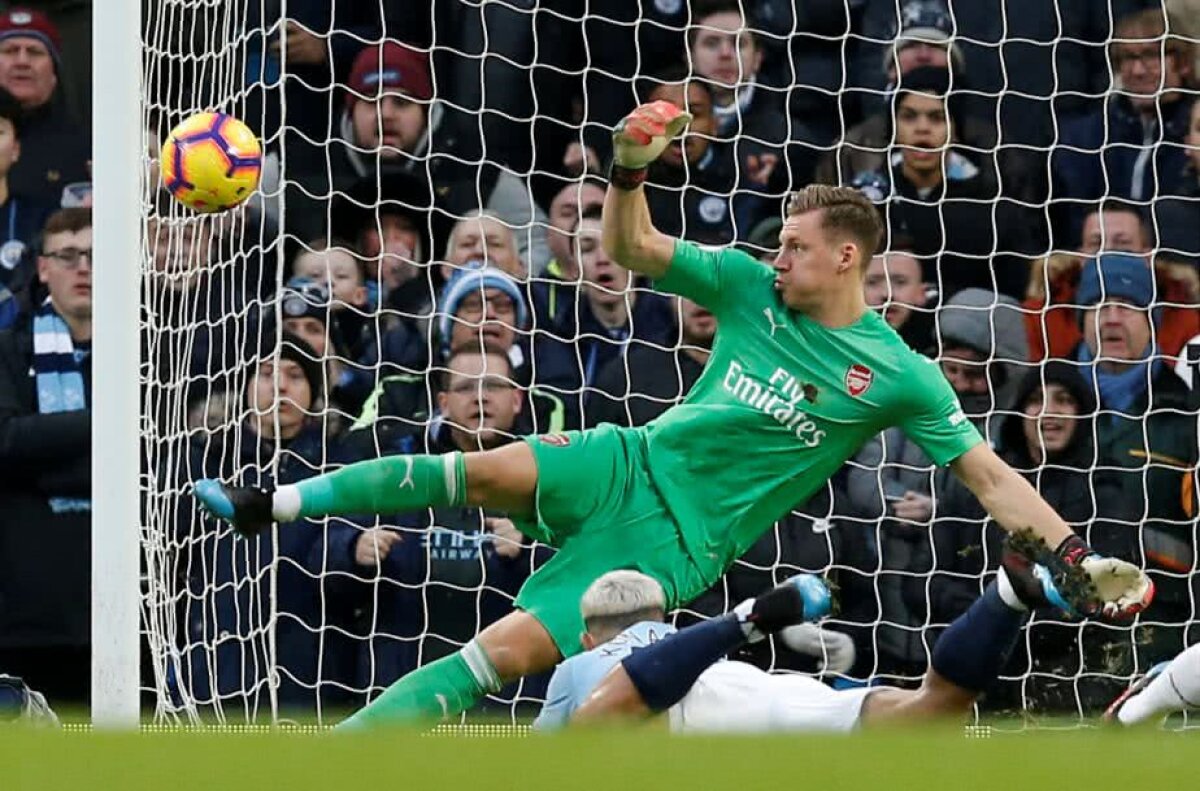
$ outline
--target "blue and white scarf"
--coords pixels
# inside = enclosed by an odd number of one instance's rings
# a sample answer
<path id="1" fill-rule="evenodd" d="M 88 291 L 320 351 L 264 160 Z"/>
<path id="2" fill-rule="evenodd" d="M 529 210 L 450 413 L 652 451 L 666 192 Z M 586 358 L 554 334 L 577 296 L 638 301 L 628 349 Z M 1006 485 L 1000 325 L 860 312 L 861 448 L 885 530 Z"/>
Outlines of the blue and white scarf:
<path id="1" fill-rule="evenodd" d="M 32 368 L 35 379 L 39 414 L 48 414 L 86 409 L 88 405 L 81 364 L 90 352 L 76 349 L 67 324 L 56 311 L 48 297 L 38 309 L 33 321 L 33 355 Z M 90 499 L 78 498 L 51 497 L 48 504 L 55 513 L 90 511 Z"/>
<path id="2" fill-rule="evenodd" d="M 1150 381 L 1157 377 L 1163 365 L 1163 359 L 1157 346 L 1153 344 L 1147 346 L 1140 361 L 1119 372 L 1103 371 L 1096 362 L 1093 353 L 1086 343 L 1080 343 L 1077 355 L 1079 361 L 1089 366 L 1084 373 L 1090 373 L 1099 396 L 1100 408 L 1133 417 L 1132 409 L 1136 401 L 1148 392 Z M 1109 417 L 1112 422 L 1119 417 L 1115 414 Z"/>

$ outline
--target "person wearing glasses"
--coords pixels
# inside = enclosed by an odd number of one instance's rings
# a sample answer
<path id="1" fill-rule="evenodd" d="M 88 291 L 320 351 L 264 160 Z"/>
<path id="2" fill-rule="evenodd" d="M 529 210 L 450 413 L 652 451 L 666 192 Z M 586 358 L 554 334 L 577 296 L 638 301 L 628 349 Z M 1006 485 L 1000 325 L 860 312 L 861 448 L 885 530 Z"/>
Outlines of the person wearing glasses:
<path id="1" fill-rule="evenodd" d="M 1197 77 L 1194 71 L 1196 44 L 1179 33 L 1184 24 L 1175 15 L 1157 7 L 1131 13 L 1117 20 L 1108 50 L 1109 64 L 1115 83 L 1102 105 L 1087 114 L 1061 123 L 1051 158 L 1053 194 L 1059 232 L 1067 241 L 1078 237 L 1090 203 L 1106 198 L 1119 198 L 1142 203 L 1159 196 L 1187 161 L 1185 141 Z"/>
<path id="2" fill-rule="evenodd" d="M 57 211 L 45 224 L 36 273 L 47 295 L 0 335 L 0 519 L 0 661 L 0 671 L 21 677 L 32 687 L 44 693 L 53 706 L 75 707 L 86 704 L 89 688 L 90 504 L 91 464 L 92 218 L 90 209 L 76 208 Z"/>

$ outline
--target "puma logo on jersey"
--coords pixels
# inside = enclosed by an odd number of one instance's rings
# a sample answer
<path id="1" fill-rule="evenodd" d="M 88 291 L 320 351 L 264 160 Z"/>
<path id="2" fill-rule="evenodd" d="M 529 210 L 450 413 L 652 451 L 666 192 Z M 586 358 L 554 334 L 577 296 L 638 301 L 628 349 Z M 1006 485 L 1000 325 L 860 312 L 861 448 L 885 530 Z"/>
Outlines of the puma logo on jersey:
<path id="1" fill-rule="evenodd" d="M 785 325 L 778 323 L 774 314 L 769 307 L 763 309 L 763 313 L 770 324 L 770 333 L 771 337 L 774 337 L 776 330 Z"/>
<path id="2" fill-rule="evenodd" d="M 398 487 L 400 489 L 410 488 L 411 489 L 415 488 L 415 483 L 413 478 L 414 466 L 414 458 L 410 456 L 403 456 L 401 457 L 406 465 L 406 470 L 404 478 L 399 482 Z"/>

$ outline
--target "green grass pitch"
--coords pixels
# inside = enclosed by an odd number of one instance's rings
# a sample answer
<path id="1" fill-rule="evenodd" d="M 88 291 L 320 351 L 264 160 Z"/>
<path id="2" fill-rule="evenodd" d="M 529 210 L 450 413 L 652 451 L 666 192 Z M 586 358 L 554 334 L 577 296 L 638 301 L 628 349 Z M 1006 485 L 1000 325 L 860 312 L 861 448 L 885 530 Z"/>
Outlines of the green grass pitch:
<path id="1" fill-rule="evenodd" d="M 649 729 L 542 736 L 478 736 L 389 733 L 342 735 L 175 733 L 152 734 L 60 733 L 0 730 L 0 789 L 11 791 L 87 790 L 224 791 L 231 789 L 350 791 L 404 791 L 408 789 L 485 790 L 642 789 L 816 791 L 907 789 L 969 791 L 1101 790 L 1162 791 L 1196 787 L 1195 767 L 1200 755 L 1200 732 L 1086 730 L 972 737 L 958 728 L 898 731 L 843 736 L 680 737 Z"/>

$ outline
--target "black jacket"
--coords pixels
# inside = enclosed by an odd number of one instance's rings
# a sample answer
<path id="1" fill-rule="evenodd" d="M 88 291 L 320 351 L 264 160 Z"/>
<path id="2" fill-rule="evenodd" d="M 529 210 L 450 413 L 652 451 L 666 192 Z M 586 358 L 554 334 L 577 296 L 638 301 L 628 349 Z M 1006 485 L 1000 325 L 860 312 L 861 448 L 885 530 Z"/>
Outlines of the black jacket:
<path id="1" fill-rule="evenodd" d="M 938 283 L 944 300 L 966 288 L 979 287 L 1022 299 L 1028 278 L 1028 263 L 1020 256 L 1032 254 L 1035 246 L 1028 233 L 1029 227 L 1019 206 L 1006 199 L 996 199 L 999 187 L 989 175 L 990 168 L 972 168 L 964 163 L 961 174 L 950 173 L 941 186 L 923 195 L 902 173 L 900 165 L 895 164 L 889 174 L 893 187 L 893 197 L 886 205 L 886 213 L 892 233 L 904 233 L 912 238 L 915 253 L 924 261 L 926 282 Z"/>
<path id="2" fill-rule="evenodd" d="M 586 414 L 586 427 L 592 427 L 607 422 L 622 426 L 640 426 L 652 421 L 672 406 L 681 402 L 701 375 L 705 366 L 680 350 L 669 350 L 651 346 L 634 346 L 603 368 L 595 383 L 596 390 L 589 399 Z"/>
<path id="3" fill-rule="evenodd" d="M 55 514 L 47 501 L 52 496 L 88 498 L 91 490 L 91 409 L 45 415 L 39 414 L 34 380 L 30 373 L 33 345 L 30 317 L 24 315 L 12 330 L 0 332 L 0 647 L 87 645 L 90 639 L 91 515 L 88 511 Z M 90 403 L 90 357 L 84 362 L 84 377 Z"/>
<path id="4" fill-rule="evenodd" d="M 72 120 L 58 103 L 53 102 L 31 111 L 23 120 L 20 135 L 21 148 L 20 157 L 9 173 L 9 186 L 13 193 L 56 206 L 60 205 L 64 186 L 70 183 L 91 181 L 88 165 L 91 158 L 90 133 L 86 125 Z"/>

